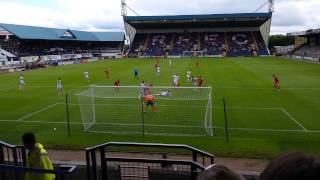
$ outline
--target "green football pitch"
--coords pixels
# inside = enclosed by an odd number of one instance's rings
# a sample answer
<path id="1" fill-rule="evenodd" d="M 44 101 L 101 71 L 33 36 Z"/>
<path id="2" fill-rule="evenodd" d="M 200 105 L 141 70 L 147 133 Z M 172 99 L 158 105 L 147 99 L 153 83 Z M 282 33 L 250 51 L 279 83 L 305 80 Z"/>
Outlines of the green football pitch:
<path id="1" fill-rule="evenodd" d="M 166 60 L 160 60 L 161 70 L 161 75 L 157 77 L 154 69 L 155 59 L 124 59 L 92 62 L 87 64 L 69 65 L 23 72 L 26 83 L 25 90 L 19 91 L 18 86 L 20 73 L 2 74 L 0 78 L 0 140 L 19 145 L 21 136 L 25 132 L 35 132 L 40 142 L 52 148 L 80 149 L 110 141 L 125 141 L 188 144 L 221 156 L 268 158 L 280 152 L 298 150 L 314 153 L 320 153 L 320 64 L 269 57 L 271 58 L 263 58 L 173 59 L 171 68 Z M 150 128 L 146 125 L 146 135 L 120 133 L 140 127 L 134 127 L 141 122 L 130 122 L 130 116 L 139 116 L 140 111 L 133 112 L 128 106 L 140 100 L 128 100 L 119 104 L 113 100 L 102 102 L 108 105 L 107 109 L 110 122 L 94 125 L 100 131 L 106 131 L 112 127 L 111 123 L 122 125 L 115 134 L 90 132 L 83 132 L 79 102 L 76 95 L 88 89 L 90 85 L 111 86 L 115 80 L 120 79 L 122 86 L 139 86 L 142 80 L 157 86 L 172 86 L 172 77 L 176 72 L 180 75 L 181 86 L 193 86 L 186 82 L 186 73 L 189 68 L 194 76 L 203 76 L 205 86 L 212 86 L 212 120 L 213 136 L 175 136 L 164 128 L 160 134 L 151 134 L 162 126 Z M 181 131 L 179 127 L 188 127 L 182 131 L 193 132 L 203 132 L 197 127 L 188 126 L 194 118 L 199 124 L 204 123 L 203 117 L 195 117 L 194 108 L 174 108 L 174 101 L 167 101 L 161 105 L 167 103 L 173 106 L 165 114 L 148 112 L 144 118 L 144 122 L 153 124 L 157 123 L 165 127 L 170 123 L 182 125 L 177 127 L 171 126 L 170 132 Z M 65 96 L 58 96 L 56 90 L 56 79 L 61 75 L 64 91 L 69 96 L 69 112 L 71 136 L 68 136 Z M 281 91 L 274 91 L 272 76 L 274 74 L 279 75 L 281 82 Z M 85 82 L 82 75 L 87 70 L 90 75 L 90 82 Z M 110 79 L 106 80 L 103 73 L 106 66 L 110 71 Z M 229 142 L 226 142 L 225 117 L 227 118 Z M 133 72 L 134 68 L 138 68 L 139 72 L 138 78 L 134 77 Z M 223 108 L 222 98 L 226 103 L 226 117 Z M 97 114 L 104 114 L 104 108 L 97 110 Z M 206 108 L 198 108 L 202 115 Z M 200 62 L 199 67 L 195 66 L 196 61 Z M 159 105 L 159 111 L 165 111 Z M 124 116 L 128 121 L 122 121 Z M 185 102 L 186 106 L 191 103 Z"/>

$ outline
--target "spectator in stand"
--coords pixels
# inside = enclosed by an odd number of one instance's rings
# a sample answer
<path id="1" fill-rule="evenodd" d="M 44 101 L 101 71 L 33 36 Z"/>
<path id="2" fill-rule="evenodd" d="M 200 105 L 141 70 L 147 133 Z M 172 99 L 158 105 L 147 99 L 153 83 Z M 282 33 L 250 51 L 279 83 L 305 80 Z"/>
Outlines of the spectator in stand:
<path id="1" fill-rule="evenodd" d="M 220 165 L 212 165 L 208 167 L 198 176 L 198 180 L 245 180 L 245 178 L 239 174 L 235 172 L 224 166 Z"/>
<path id="2" fill-rule="evenodd" d="M 315 156 L 306 154 L 301 152 L 290 152 L 292 153 L 288 153 L 282 154 L 273 159 L 262 173 L 261 176 L 261 180 L 319 180 L 320 178 L 320 158 Z"/>

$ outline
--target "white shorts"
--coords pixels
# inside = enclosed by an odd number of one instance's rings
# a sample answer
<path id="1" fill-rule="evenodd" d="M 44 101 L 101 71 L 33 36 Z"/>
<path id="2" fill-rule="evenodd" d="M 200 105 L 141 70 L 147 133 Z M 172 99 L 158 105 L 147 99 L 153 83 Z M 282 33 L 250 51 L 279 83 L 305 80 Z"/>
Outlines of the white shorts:
<path id="1" fill-rule="evenodd" d="M 20 80 L 20 86 L 24 86 L 25 85 L 25 81 L 24 80 Z"/>
<path id="2" fill-rule="evenodd" d="M 57 88 L 57 90 L 61 90 L 62 89 L 62 85 L 58 85 Z"/>

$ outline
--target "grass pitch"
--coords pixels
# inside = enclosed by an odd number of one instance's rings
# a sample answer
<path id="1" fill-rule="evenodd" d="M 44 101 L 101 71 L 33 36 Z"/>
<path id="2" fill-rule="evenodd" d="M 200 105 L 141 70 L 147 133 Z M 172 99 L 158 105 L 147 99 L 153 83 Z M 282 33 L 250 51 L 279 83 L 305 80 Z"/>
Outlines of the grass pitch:
<path id="1" fill-rule="evenodd" d="M 38 137 L 39 141 L 53 148 L 77 149 L 99 144 L 108 141 L 125 141 L 175 143 L 188 144 L 222 156 L 259 157 L 270 157 L 282 151 L 295 150 L 301 150 L 307 152 L 320 153 L 320 65 L 306 62 L 293 61 L 277 58 L 228 58 L 214 59 L 207 58 L 203 59 L 173 59 L 171 68 L 166 60 L 160 60 L 161 74 L 158 78 L 153 67 L 156 62 L 154 59 L 126 59 L 94 62 L 89 64 L 71 65 L 31 71 L 23 72 L 26 83 L 25 90 L 19 91 L 17 87 L 20 73 L 4 74 L 0 76 L 0 139 L 12 143 L 20 144 L 21 134 L 27 131 L 34 131 Z M 142 79 L 155 85 L 170 86 L 173 73 L 179 73 L 182 86 L 191 86 L 186 80 L 186 73 L 189 68 L 195 76 L 204 76 L 205 86 L 213 86 L 213 121 L 214 137 L 190 137 L 146 135 L 119 135 L 95 133 L 84 133 L 76 94 L 85 91 L 91 84 L 100 85 L 112 85 L 116 79 L 120 79 L 122 85 L 139 85 Z M 61 76 L 65 92 L 69 94 L 70 107 L 71 137 L 67 136 L 65 97 L 56 95 L 56 81 L 58 76 Z M 226 101 L 230 141 L 226 143 L 225 132 L 224 114 L 222 103 L 223 97 Z M 281 92 L 273 90 L 272 74 L 280 75 L 281 87 Z M 114 118 L 116 122 L 119 117 L 116 112 L 129 116 L 133 114 L 126 113 L 126 108 L 109 107 L 110 111 L 114 110 Z M 89 83 L 82 80 L 84 71 L 89 71 L 91 81 Z M 106 66 L 110 71 L 110 79 L 105 81 L 104 72 Z M 139 78 L 134 78 L 133 72 L 134 68 L 139 68 Z M 179 114 L 189 113 L 189 109 L 180 109 Z M 128 126 L 117 131 L 133 128 Z M 195 67 L 195 61 L 200 63 L 199 67 Z M 99 129 L 111 128 L 101 125 Z M 150 120 L 154 118 L 152 114 L 148 114 Z M 166 124 L 165 120 L 158 123 Z M 196 131 L 190 128 L 186 131 Z"/>

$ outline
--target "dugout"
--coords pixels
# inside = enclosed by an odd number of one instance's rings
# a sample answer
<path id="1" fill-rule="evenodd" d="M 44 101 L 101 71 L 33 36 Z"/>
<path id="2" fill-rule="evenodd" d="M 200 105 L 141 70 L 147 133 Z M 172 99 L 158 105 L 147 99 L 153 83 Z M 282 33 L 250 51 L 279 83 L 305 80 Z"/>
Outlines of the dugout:
<path id="1" fill-rule="evenodd" d="M 176 56 L 184 56 L 189 50 L 191 53 L 197 51 L 204 56 L 248 56 L 253 55 L 254 51 L 258 55 L 269 55 L 268 45 L 272 13 L 238 13 L 236 14 L 214 14 L 192 15 L 160 16 L 124 16 L 125 31 L 130 44 L 130 50 L 129 54 L 135 56 L 163 56 L 167 55 Z"/>

